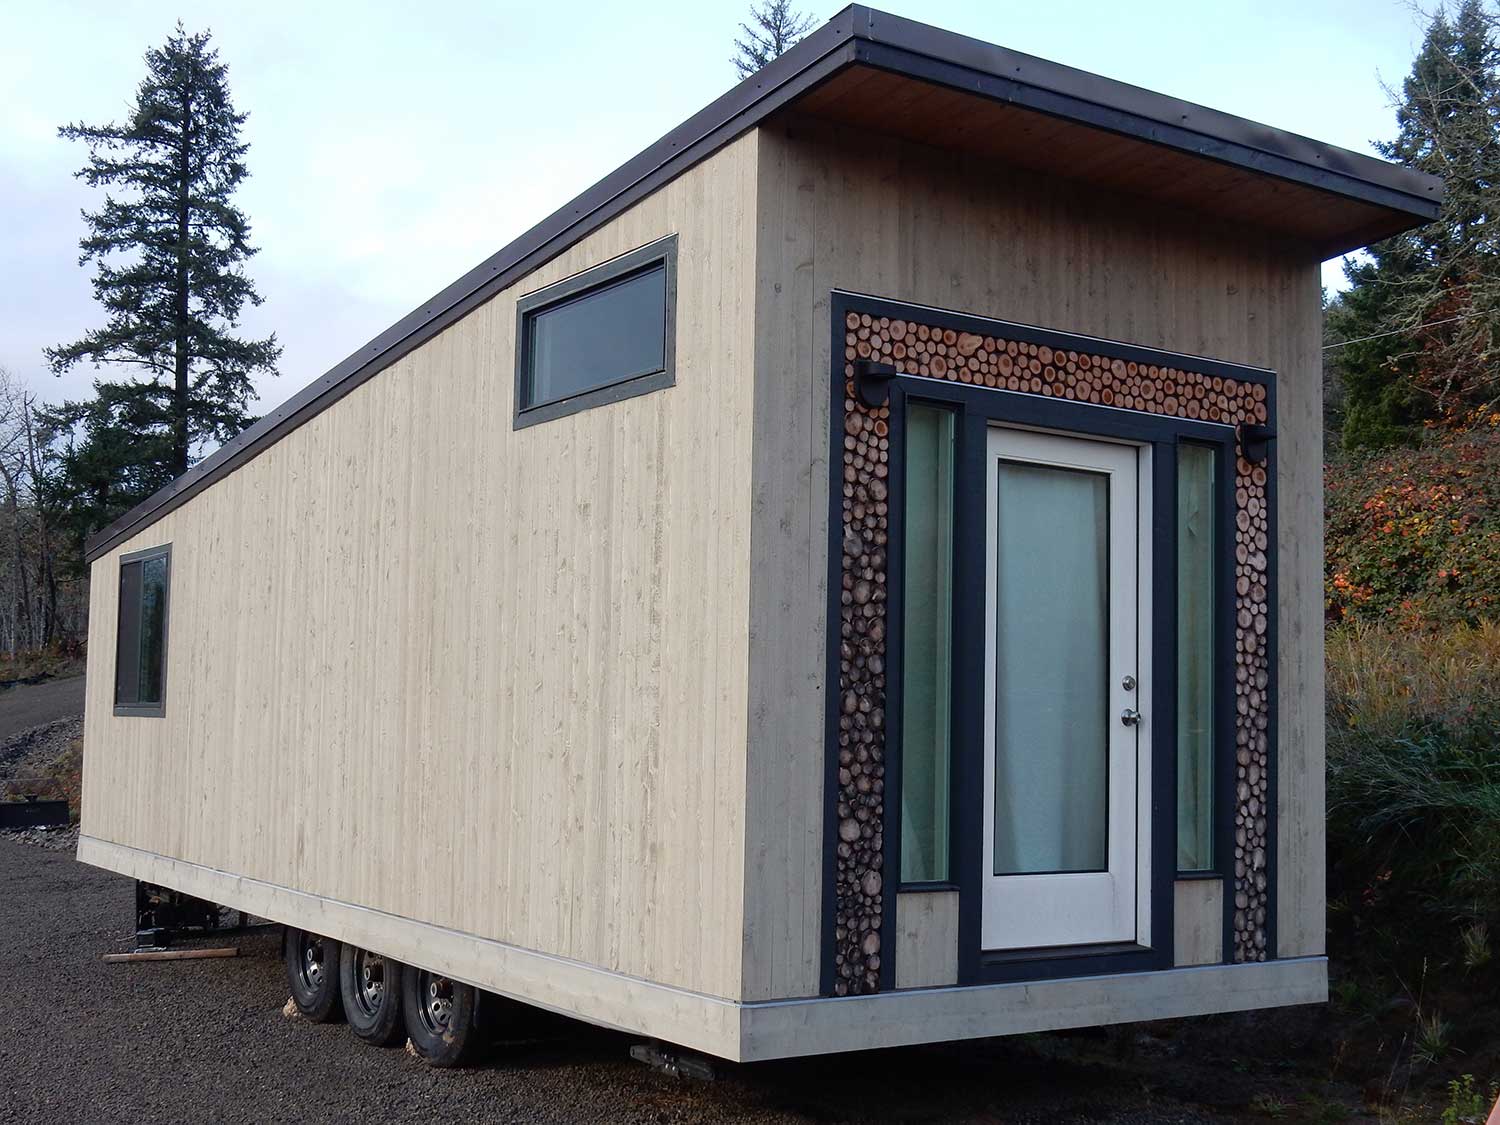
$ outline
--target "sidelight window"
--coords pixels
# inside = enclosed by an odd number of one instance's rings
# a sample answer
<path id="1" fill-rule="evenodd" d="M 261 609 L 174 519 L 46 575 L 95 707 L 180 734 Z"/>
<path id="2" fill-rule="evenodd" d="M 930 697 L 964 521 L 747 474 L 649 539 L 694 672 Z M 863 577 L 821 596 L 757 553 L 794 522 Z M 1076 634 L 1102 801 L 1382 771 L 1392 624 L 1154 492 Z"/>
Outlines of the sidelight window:
<path id="1" fill-rule="evenodd" d="M 902 793 L 901 880 L 908 883 L 942 881 L 949 879 L 950 747 L 955 416 L 951 410 L 915 402 L 909 406 L 906 421 L 904 525 L 905 529 L 901 757 Z"/>
<path id="2" fill-rule="evenodd" d="M 1178 447 L 1177 528 L 1178 557 L 1177 650 L 1178 870 L 1186 872 L 1212 870 L 1215 861 L 1213 844 L 1215 611 L 1216 450 L 1206 445 L 1183 444 Z"/>

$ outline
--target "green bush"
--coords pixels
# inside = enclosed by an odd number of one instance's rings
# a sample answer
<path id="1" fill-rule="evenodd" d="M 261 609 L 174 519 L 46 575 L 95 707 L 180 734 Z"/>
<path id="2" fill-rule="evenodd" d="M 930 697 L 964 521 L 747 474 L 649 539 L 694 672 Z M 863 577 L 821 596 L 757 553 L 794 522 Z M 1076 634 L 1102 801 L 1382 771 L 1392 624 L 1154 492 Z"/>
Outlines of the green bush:
<path id="1" fill-rule="evenodd" d="M 1347 456 L 1325 468 L 1326 540 L 1326 607 L 1330 622 L 1365 621 L 1424 626 L 1469 623 L 1500 616 L 1500 432 L 1493 430 L 1438 439 L 1423 447 Z"/>
<path id="2" fill-rule="evenodd" d="M 1488 1108 L 1500 1095 L 1500 1084 L 1492 1083 L 1487 1095 L 1476 1089 L 1473 1074 L 1463 1074 L 1461 1078 L 1450 1081 L 1447 1085 L 1449 1099 L 1441 1117 L 1442 1125 L 1482 1125 L 1486 1118 Z"/>

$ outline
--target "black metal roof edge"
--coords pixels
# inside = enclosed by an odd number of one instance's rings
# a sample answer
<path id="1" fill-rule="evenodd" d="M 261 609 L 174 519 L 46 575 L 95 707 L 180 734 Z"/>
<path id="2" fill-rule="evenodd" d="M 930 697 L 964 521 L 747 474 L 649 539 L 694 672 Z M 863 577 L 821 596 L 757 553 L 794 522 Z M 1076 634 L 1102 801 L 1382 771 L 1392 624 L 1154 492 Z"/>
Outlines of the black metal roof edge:
<path id="1" fill-rule="evenodd" d="M 1192 134 L 1239 149 L 1253 151 L 1335 175 L 1350 182 L 1388 189 L 1419 205 L 1436 205 L 1442 199 L 1442 180 L 1420 171 L 1140 87 L 891 14 L 855 4 L 855 38 L 875 44 L 883 44 L 1064 98 L 1073 104 L 1086 103 L 1140 123 L 1153 122 L 1173 131 L 1160 136 L 1139 128 L 1128 130 L 1132 135 L 1197 152 L 1197 146 L 1180 144 L 1183 134 Z M 1353 195 L 1333 185 L 1324 189 Z M 1431 218 L 1425 208 L 1412 213 Z M 1256 171 L 1268 171 L 1263 166 L 1249 165 Z"/>
<path id="2" fill-rule="evenodd" d="M 189 470 L 88 540 L 84 557 L 91 562 L 237 468 L 494 295 L 789 102 L 857 60 L 1065 117 L 1371 202 L 1423 219 L 1436 216 L 1441 182 L 1417 172 L 1125 84 L 858 5 L 850 5 L 793 47 L 444 289 Z"/>

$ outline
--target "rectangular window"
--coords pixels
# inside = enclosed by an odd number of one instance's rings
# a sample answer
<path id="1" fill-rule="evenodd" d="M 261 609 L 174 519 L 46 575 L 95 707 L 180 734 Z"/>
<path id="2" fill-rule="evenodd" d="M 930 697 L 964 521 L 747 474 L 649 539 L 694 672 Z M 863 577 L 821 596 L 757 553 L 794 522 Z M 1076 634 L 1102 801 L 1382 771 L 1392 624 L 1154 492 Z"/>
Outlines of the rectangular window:
<path id="1" fill-rule="evenodd" d="M 672 236 L 522 298 L 518 303 L 517 427 L 670 386 L 673 380 L 676 241 Z"/>
<path id="2" fill-rule="evenodd" d="M 949 880 L 950 746 L 955 418 L 951 410 L 914 403 L 908 408 L 905 431 L 904 558 L 901 704 L 901 826 L 900 879 L 905 883 Z"/>
<path id="3" fill-rule="evenodd" d="M 1215 623 L 1216 451 L 1207 445 L 1181 444 L 1178 448 L 1177 499 L 1178 576 L 1177 623 L 1178 666 L 1177 733 L 1178 785 L 1177 867 L 1184 872 L 1212 870 L 1215 861 L 1213 844 Z"/>
<path id="4" fill-rule="evenodd" d="M 165 546 L 124 556 L 120 564 L 115 690 L 115 714 L 160 716 L 163 712 L 166 663 L 166 639 L 170 574 L 170 546 Z"/>

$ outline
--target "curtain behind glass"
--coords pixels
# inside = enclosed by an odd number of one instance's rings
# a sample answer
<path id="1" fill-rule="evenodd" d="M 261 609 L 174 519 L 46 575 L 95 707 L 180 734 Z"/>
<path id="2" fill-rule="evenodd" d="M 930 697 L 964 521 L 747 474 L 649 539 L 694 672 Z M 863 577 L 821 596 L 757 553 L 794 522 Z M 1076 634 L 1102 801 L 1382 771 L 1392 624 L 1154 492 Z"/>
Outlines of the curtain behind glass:
<path id="1" fill-rule="evenodd" d="M 949 878 L 950 735 L 954 417 L 949 410 L 914 403 L 908 410 L 905 435 L 904 580 L 901 763 L 901 878 L 902 882 L 939 881 Z"/>
<path id="2" fill-rule="evenodd" d="M 994 875 L 1107 869 L 1108 721 L 1108 477 L 1102 474 L 1001 461 L 998 468 Z"/>
<path id="3" fill-rule="evenodd" d="M 1178 686 L 1177 715 L 1178 767 L 1177 866 L 1180 871 L 1205 871 L 1213 867 L 1213 743 L 1215 452 L 1208 446 L 1182 444 L 1178 451 L 1178 499 L 1177 522 L 1178 552 Z"/>

